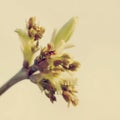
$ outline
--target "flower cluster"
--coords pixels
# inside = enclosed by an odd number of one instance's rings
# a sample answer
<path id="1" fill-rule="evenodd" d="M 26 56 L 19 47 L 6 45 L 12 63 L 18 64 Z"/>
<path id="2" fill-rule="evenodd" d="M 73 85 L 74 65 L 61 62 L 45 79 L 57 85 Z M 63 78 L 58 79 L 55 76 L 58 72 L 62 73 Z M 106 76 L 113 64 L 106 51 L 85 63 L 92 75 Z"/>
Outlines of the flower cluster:
<path id="1" fill-rule="evenodd" d="M 33 63 L 31 64 L 34 65 L 37 72 L 33 74 L 35 75 L 33 76 L 28 77 L 37 84 L 41 90 L 42 91 L 44 91 L 45 95 L 49 98 L 52 103 L 57 100 L 56 95 L 57 94 L 58 94 L 62 95 L 66 102 L 68 102 L 68 104 L 72 103 L 73 105 L 77 105 L 78 103 L 78 99 L 76 95 L 77 91 L 75 88 L 77 80 L 73 77 L 73 72 L 76 72 L 80 64 L 79 62 L 75 60 L 68 54 L 63 52 L 65 48 L 67 48 L 72 47 L 67 44 L 67 43 L 71 36 L 74 31 L 74 30 L 76 23 L 77 18 L 76 17 L 72 17 L 58 32 L 54 31 L 51 41 L 44 47 L 40 50 L 40 54 L 36 57 L 35 58 Z M 27 24 L 27 33 L 19 29 L 17 30 L 16 31 L 20 37 L 22 42 L 24 59 L 30 64 L 31 61 L 35 52 L 38 50 L 39 46 L 39 39 L 41 39 L 45 30 L 44 29 L 44 28 L 37 25 L 36 25 L 34 16 L 31 18 L 30 18 Z"/>
<path id="2" fill-rule="evenodd" d="M 36 26 L 36 22 L 35 24 L 36 20 L 35 17 L 31 17 L 28 22 L 27 29 L 28 27 L 28 33 L 29 37 L 35 39 L 33 40 L 38 40 L 42 38 L 42 36 L 45 31 L 45 29 L 44 28 L 37 25 Z"/>
<path id="3" fill-rule="evenodd" d="M 47 97 L 50 98 L 51 102 L 52 102 L 56 101 L 56 97 L 55 94 L 57 93 L 62 95 L 65 100 L 69 103 L 71 102 L 73 105 L 77 105 L 78 103 L 78 99 L 75 94 L 77 91 L 75 90 L 75 86 L 76 80 L 72 77 L 71 72 L 72 72 L 76 71 L 79 66 L 79 62 L 76 61 L 71 58 L 70 55 L 65 53 L 57 54 L 56 50 L 51 46 L 53 45 L 48 44 L 47 47 L 46 47 L 42 49 L 40 54 L 35 60 L 35 64 L 38 68 L 41 77 L 37 80 L 37 83 L 41 90 L 44 91 Z"/>
<path id="4" fill-rule="evenodd" d="M 35 17 L 31 17 L 28 21 L 27 26 L 25 30 L 20 29 L 16 29 L 15 33 L 16 32 L 17 32 L 20 38 L 22 51 L 23 52 L 24 62 L 25 67 L 26 65 L 27 63 L 27 67 L 32 64 L 35 53 L 39 50 L 39 41 L 42 37 L 45 31 L 46 30 L 42 27 L 41 27 L 38 25 L 36 23 Z"/>

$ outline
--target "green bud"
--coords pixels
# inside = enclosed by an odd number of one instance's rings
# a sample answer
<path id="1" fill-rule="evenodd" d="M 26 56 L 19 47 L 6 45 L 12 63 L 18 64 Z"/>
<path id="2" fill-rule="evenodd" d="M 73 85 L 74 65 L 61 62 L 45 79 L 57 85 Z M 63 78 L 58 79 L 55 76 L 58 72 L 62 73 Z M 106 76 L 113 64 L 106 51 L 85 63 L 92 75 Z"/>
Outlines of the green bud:
<path id="1" fill-rule="evenodd" d="M 32 49 L 34 45 L 34 40 L 30 38 L 26 32 L 20 29 L 16 29 L 15 31 L 18 35 L 20 39 L 21 43 L 21 48 L 23 53 L 24 59 L 24 61 L 28 62 L 29 66 L 31 64 L 33 57 L 34 53 L 33 53 Z"/>
<path id="2" fill-rule="evenodd" d="M 68 42 L 68 41 L 73 33 L 75 28 L 75 26 L 77 22 L 78 18 L 76 17 L 72 17 L 67 23 L 63 25 L 63 27 L 59 30 L 54 38 L 53 43 L 55 48 L 59 47 L 61 45 L 61 41 L 64 41 L 65 43 Z"/>

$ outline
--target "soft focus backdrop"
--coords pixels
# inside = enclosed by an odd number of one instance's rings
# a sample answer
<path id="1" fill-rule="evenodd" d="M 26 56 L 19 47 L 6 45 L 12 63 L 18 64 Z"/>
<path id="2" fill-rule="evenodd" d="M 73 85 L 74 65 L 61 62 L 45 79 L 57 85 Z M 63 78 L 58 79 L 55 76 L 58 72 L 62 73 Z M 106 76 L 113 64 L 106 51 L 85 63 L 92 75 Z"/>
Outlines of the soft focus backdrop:
<path id="1" fill-rule="evenodd" d="M 79 16 L 79 21 L 76 30 L 70 41 L 77 46 L 69 51 L 81 62 L 81 67 L 76 75 L 78 78 L 78 85 L 77 87 L 79 92 L 78 95 L 80 102 L 76 108 L 72 106 L 68 109 L 66 102 L 60 97 L 58 97 L 58 101 L 52 105 L 45 95 L 40 92 L 39 88 L 30 82 L 26 80 L 21 82 L 13 87 L 2 96 L 0 96 L 0 120 L 63 120 L 120 120 L 120 1 L 118 0 L 1 0 L 0 3 L 0 86 L 16 73 L 20 68 L 22 64 L 22 55 L 20 49 L 20 43 L 17 34 L 13 31 L 17 28 L 25 28 L 25 23 L 30 16 L 36 16 L 37 20 L 40 24 L 46 28 L 46 32 L 43 39 L 42 43 L 44 44 L 50 40 L 53 29 L 61 27 L 63 24 L 73 16 Z"/>

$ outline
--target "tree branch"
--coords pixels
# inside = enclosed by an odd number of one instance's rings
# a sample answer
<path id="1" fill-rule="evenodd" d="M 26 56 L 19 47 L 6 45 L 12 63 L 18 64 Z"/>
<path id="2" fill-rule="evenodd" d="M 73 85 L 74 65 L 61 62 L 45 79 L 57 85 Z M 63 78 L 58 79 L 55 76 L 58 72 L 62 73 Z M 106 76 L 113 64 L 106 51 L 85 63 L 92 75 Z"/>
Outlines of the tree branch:
<path id="1" fill-rule="evenodd" d="M 28 78 L 28 73 L 26 69 L 22 68 L 20 71 L 9 80 L 8 79 L 8 83 L 7 81 L 1 88 L 0 86 L 0 95 L 1 95 L 5 92 L 11 87 L 15 84 L 19 82 Z"/>

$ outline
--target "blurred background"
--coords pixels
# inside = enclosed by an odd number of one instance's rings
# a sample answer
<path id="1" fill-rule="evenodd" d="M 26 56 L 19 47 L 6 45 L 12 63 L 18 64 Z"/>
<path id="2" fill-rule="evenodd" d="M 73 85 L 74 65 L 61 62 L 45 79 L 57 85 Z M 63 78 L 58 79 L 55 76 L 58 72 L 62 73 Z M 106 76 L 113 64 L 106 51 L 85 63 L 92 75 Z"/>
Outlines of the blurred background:
<path id="1" fill-rule="evenodd" d="M 67 21 L 73 16 L 78 16 L 79 22 L 76 29 L 74 34 L 71 39 L 71 43 L 75 44 L 76 47 L 69 51 L 74 54 L 75 58 L 79 60 L 81 64 L 81 66 L 76 76 L 78 79 L 78 85 L 77 87 L 79 92 L 78 95 L 80 102 L 77 107 L 70 106 L 70 108 L 67 107 L 67 103 L 59 95 L 56 103 L 51 104 L 48 98 L 43 94 L 41 92 L 37 86 L 30 82 L 26 80 L 19 83 L 13 87 L 2 96 L 0 98 L 0 119 L 3 120 L 45 120 L 98 120 L 120 120 L 120 57 L 120 1 L 118 0 L 63 0 L 1 0 L 0 5 L 0 86 L 2 85 L 18 71 L 21 67 L 23 59 L 22 54 L 20 48 L 20 43 L 17 34 L 13 31 L 17 28 L 24 28 L 27 20 L 32 16 L 36 16 L 37 20 L 39 24 L 45 27 L 46 31 L 42 40 L 42 43 L 45 44 L 50 40 L 52 32 L 54 28 L 59 28 Z"/>

